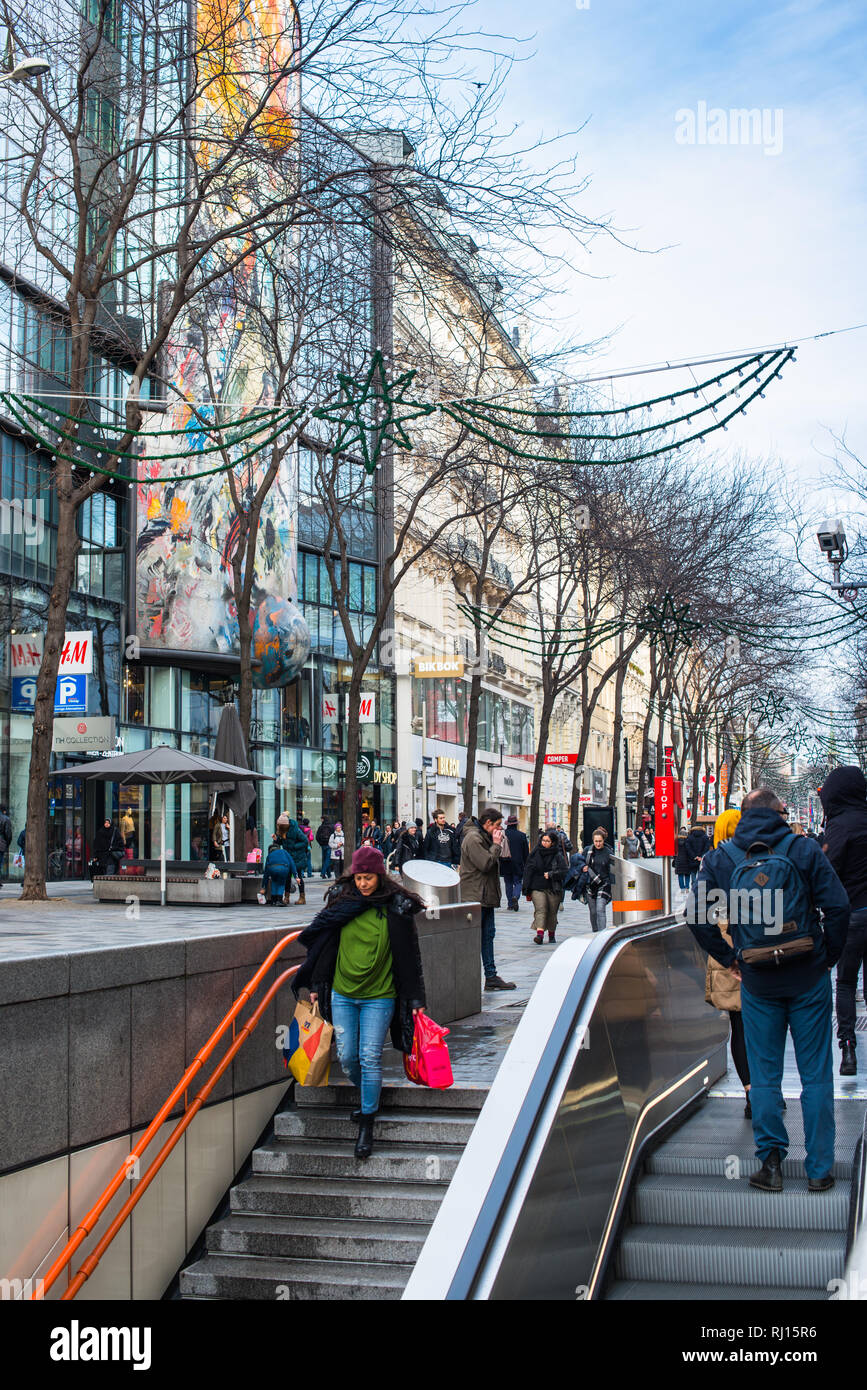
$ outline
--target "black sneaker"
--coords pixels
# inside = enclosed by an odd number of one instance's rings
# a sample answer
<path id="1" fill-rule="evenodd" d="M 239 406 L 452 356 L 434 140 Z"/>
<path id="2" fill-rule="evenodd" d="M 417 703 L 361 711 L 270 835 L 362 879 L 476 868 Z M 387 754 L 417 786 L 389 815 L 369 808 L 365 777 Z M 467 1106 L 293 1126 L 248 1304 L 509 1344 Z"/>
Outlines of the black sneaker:
<path id="1" fill-rule="evenodd" d="M 822 1192 L 830 1189 L 835 1186 L 835 1179 L 832 1173 L 828 1173 L 822 1177 L 814 1179 L 812 1178 L 808 1179 L 808 1192 Z"/>
<path id="2" fill-rule="evenodd" d="M 750 1185 L 760 1190 L 774 1192 L 782 1192 L 783 1186 L 781 1167 L 781 1159 L 779 1149 L 773 1148 L 768 1155 L 759 1171 L 751 1175 L 749 1179 Z"/>
<path id="3" fill-rule="evenodd" d="M 505 982 L 497 975 L 486 978 L 484 988 L 486 991 L 503 990 L 513 990 L 517 987 L 515 983 Z"/>

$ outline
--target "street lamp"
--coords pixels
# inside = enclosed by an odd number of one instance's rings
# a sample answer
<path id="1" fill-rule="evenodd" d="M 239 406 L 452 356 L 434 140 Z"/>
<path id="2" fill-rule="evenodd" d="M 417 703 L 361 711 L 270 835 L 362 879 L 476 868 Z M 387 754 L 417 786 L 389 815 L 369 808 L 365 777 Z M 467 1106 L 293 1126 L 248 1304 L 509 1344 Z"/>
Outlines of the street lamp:
<path id="1" fill-rule="evenodd" d="M 34 58 L 28 58 L 23 60 L 8 72 L 0 74 L 0 83 L 9 82 L 18 82 L 43 75 L 50 70 L 50 63 L 44 59 Z"/>

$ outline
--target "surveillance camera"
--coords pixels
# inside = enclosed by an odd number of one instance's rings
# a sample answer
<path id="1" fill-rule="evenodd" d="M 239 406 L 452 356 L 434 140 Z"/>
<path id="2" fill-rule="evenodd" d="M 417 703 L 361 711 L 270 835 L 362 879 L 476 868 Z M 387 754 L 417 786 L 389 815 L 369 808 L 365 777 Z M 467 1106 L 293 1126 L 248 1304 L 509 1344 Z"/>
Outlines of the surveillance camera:
<path id="1" fill-rule="evenodd" d="M 821 523 L 817 533 L 817 537 L 820 550 L 831 560 L 835 558 L 845 558 L 846 544 L 846 537 L 842 521 L 838 519 L 828 519 Z"/>

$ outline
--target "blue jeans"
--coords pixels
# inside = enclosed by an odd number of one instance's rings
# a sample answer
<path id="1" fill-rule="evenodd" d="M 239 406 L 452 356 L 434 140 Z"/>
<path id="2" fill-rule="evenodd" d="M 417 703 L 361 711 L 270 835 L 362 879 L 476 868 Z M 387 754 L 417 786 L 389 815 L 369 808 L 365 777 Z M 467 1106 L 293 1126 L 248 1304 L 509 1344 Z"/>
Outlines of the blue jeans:
<path id="1" fill-rule="evenodd" d="M 588 894 L 588 903 L 592 932 L 606 929 L 608 925 L 607 918 L 607 908 L 608 900 L 599 894 L 595 896 Z"/>
<path id="2" fill-rule="evenodd" d="M 825 1176 L 833 1167 L 835 1134 L 832 1043 L 832 997 L 830 975 L 827 971 L 809 992 L 795 996 L 761 997 L 741 988 L 742 1015 L 751 1083 L 750 1097 L 757 1157 L 763 1162 L 774 1147 L 785 1157 L 789 1141 L 783 1118 L 781 1089 L 787 1029 L 791 1031 L 802 1088 L 801 1098 L 806 1150 L 805 1170 L 809 1179 Z"/>
<path id="3" fill-rule="evenodd" d="M 323 848 L 322 857 L 321 877 L 324 879 L 330 875 L 331 853 L 330 845 Z"/>
<path id="4" fill-rule="evenodd" d="M 503 879 L 508 901 L 520 899 L 522 887 L 522 875 L 514 872 L 507 868 L 503 872 Z"/>
<path id="5" fill-rule="evenodd" d="M 267 894 L 270 886 L 270 890 L 271 896 L 276 896 L 281 897 L 285 894 L 288 875 L 285 871 L 279 873 L 266 867 L 263 874 L 262 883 L 262 890 L 263 894 Z"/>
<path id="6" fill-rule="evenodd" d="M 344 1073 L 360 1091 L 362 1113 L 374 1114 L 378 1107 L 382 1082 L 382 1050 L 395 1008 L 395 998 L 358 999 L 347 997 L 332 989 L 331 1010 L 339 1060 Z"/>
<path id="7" fill-rule="evenodd" d="M 494 958 L 493 944 L 495 935 L 495 910 L 493 906 L 481 906 L 481 955 L 484 972 L 486 980 L 493 977 L 497 974 Z"/>
<path id="8" fill-rule="evenodd" d="M 678 879 L 678 884 L 681 890 L 685 891 L 689 889 L 690 885 L 690 874 L 678 873 L 677 877 Z"/>

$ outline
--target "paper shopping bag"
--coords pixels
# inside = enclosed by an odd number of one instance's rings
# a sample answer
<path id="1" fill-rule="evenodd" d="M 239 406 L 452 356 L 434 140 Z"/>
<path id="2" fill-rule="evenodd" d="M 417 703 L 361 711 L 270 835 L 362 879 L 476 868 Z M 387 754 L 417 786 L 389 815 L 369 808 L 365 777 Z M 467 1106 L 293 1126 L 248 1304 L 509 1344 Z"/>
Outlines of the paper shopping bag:
<path id="1" fill-rule="evenodd" d="M 285 1064 L 301 1086 L 326 1086 L 329 1080 L 333 1027 L 324 1020 L 317 1006 L 299 999 L 283 1051 Z"/>

